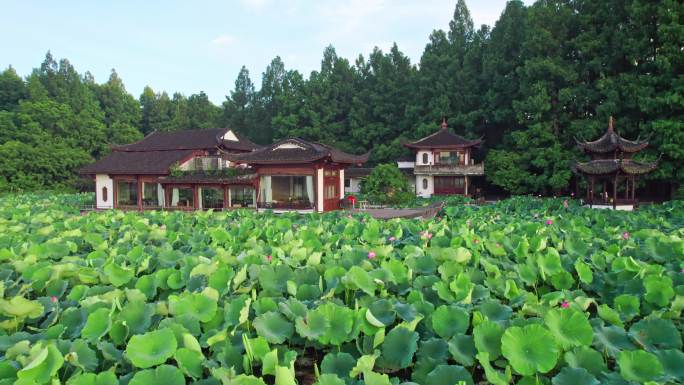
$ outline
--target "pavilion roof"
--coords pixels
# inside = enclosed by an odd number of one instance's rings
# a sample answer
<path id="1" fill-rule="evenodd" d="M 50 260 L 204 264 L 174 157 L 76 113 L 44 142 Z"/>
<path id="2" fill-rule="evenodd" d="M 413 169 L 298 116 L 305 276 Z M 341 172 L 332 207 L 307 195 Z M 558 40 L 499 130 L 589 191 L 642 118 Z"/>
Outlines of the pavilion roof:
<path id="1" fill-rule="evenodd" d="M 575 165 L 575 169 L 580 172 L 591 175 L 607 175 L 614 174 L 617 172 L 630 175 L 639 175 L 646 174 L 656 169 L 659 162 L 658 160 L 651 162 L 642 162 L 631 159 L 603 159 L 599 160 L 594 160 L 586 162 L 577 162 Z"/>
<path id="2" fill-rule="evenodd" d="M 598 139 L 594 141 L 580 141 L 576 139 L 578 146 L 584 151 L 588 153 L 609 153 L 617 150 L 628 153 L 634 153 L 642 150 L 648 146 L 648 140 L 627 140 L 616 133 L 613 127 L 613 119 L 611 115 L 609 119 L 609 123 L 607 131 Z"/>
<path id="3" fill-rule="evenodd" d="M 433 149 L 437 148 L 452 149 L 456 149 L 472 147 L 480 145 L 482 143 L 482 139 L 477 139 L 471 140 L 463 137 L 450 131 L 446 122 L 446 119 L 444 119 L 438 131 L 432 134 L 413 142 L 405 143 L 404 145 L 409 148 L 416 149 Z"/>
<path id="4" fill-rule="evenodd" d="M 113 151 L 129 152 L 150 151 L 191 150 L 208 150 L 220 148 L 225 150 L 246 151 L 250 151 L 260 147 L 245 137 L 227 128 L 216 128 L 214 129 L 200 129 L 173 131 L 155 131 L 146 136 L 140 141 L 126 145 L 112 146 Z"/>
<path id="5" fill-rule="evenodd" d="M 168 174 L 170 167 L 174 164 L 190 157 L 197 151 L 195 150 L 169 150 L 167 151 L 140 151 L 136 152 L 114 151 L 95 162 L 82 167 L 79 171 L 80 174 L 109 174 L 152 175 L 159 175 Z"/>
<path id="6" fill-rule="evenodd" d="M 225 157 L 234 162 L 246 164 L 290 164 L 309 163 L 321 160 L 328 160 L 335 163 L 356 164 L 361 164 L 366 162 L 369 157 L 369 153 L 361 155 L 350 154 L 330 146 L 321 143 L 313 142 L 309 142 L 299 138 L 287 138 L 249 153 L 235 154 L 229 154 Z"/>

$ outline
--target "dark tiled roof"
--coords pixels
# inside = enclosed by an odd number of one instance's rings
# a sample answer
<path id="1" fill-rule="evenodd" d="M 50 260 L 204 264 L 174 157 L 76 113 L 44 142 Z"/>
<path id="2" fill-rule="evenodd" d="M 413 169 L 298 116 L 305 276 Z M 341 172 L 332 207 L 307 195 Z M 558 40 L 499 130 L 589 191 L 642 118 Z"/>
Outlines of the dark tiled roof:
<path id="1" fill-rule="evenodd" d="M 598 139 L 594 141 L 582 141 L 576 140 L 579 147 L 587 153 L 605 153 L 612 152 L 617 150 L 628 153 L 634 153 L 642 150 L 648 146 L 648 141 L 642 140 L 631 141 L 623 138 L 614 131 L 613 126 L 613 118 L 611 117 L 609 121 L 609 125 L 607 131 Z"/>
<path id="2" fill-rule="evenodd" d="M 335 148 L 320 143 L 310 142 L 297 138 L 288 138 L 249 153 L 226 155 L 229 160 L 240 163 L 253 164 L 301 163 L 308 163 L 323 159 L 328 158 L 333 162 L 352 164 L 358 164 L 365 163 L 368 159 L 369 154 L 359 155 L 349 154 Z"/>
<path id="3" fill-rule="evenodd" d="M 94 163 L 85 166 L 78 171 L 82 174 L 137 174 L 158 175 L 167 174 L 170 168 L 173 164 L 191 156 L 195 150 L 175 150 L 173 151 L 154 151 L 138 152 L 114 151 L 108 155 Z"/>
<path id="4" fill-rule="evenodd" d="M 222 142 L 222 148 L 229 151 L 251 151 L 257 149 L 261 147 L 260 145 L 254 143 L 243 135 L 233 131 L 234 135 L 238 138 L 238 141 L 224 140 Z"/>
<path id="5" fill-rule="evenodd" d="M 222 145 L 228 150 L 249 151 L 259 147 L 245 138 L 236 134 L 240 141 L 225 141 L 221 139 L 229 130 L 229 128 L 217 128 L 215 129 L 204 129 L 173 131 L 167 132 L 155 131 L 136 143 L 118 146 L 113 146 L 113 150 L 118 151 L 155 151 L 178 150 L 198 150 L 215 149 Z"/>
<path id="6" fill-rule="evenodd" d="M 217 184 L 251 184 L 256 177 L 256 174 L 249 174 L 233 176 L 201 174 L 185 174 L 187 175 L 175 176 L 171 176 L 160 178 L 159 179 L 161 183 L 194 183 Z"/>
<path id="7" fill-rule="evenodd" d="M 372 168 L 351 167 L 346 169 L 344 174 L 345 178 L 355 178 L 366 177 L 372 172 L 373 168 Z"/>
<path id="8" fill-rule="evenodd" d="M 634 175 L 640 175 L 648 173 L 654 170 L 658 166 L 658 161 L 647 163 L 637 161 L 630 159 L 606 159 L 602 160 L 594 160 L 586 162 L 580 162 L 576 163 L 575 168 L 578 171 L 586 174 L 595 175 L 602 175 L 613 174 L 619 171 L 623 174 Z"/>
<path id="9" fill-rule="evenodd" d="M 439 131 L 416 141 L 404 144 L 406 147 L 416 149 L 447 148 L 466 148 L 480 145 L 483 141 L 480 139 L 470 140 L 465 138 L 450 131 L 445 121 L 443 121 Z"/>

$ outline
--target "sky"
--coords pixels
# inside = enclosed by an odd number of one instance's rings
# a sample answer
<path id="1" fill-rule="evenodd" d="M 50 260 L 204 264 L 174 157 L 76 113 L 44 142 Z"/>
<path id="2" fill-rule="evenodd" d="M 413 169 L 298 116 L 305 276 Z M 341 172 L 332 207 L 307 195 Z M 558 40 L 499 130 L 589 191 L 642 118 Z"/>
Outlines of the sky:
<path id="1" fill-rule="evenodd" d="M 338 55 L 354 61 L 360 53 L 367 57 L 375 46 L 387 51 L 395 41 L 414 64 L 418 62 L 429 35 L 435 29 L 447 30 L 457 0 L 311 0 L 135 1 L 65 1 L 9 1 L 2 4 L 0 18 L 0 69 L 12 66 L 22 76 L 28 75 L 32 69 L 39 66 L 48 50 L 58 59 L 67 58 L 80 73 L 91 72 L 97 82 L 107 81 L 112 68 L 116 69 L 130 93 L 138 97 L 147 84 L 156 91 L 179 92 L 188 95 L 204 91 L 214 103 L 220 104 L 234 87 L 234 83 L 241 66 L 246 65 L 253 81 L 258 85 L 263 71 L 275 56 L 281 56 L 287 69 L 297 69 L 306 76 L 319 68 L 324 48 L 332 43 Z M 466 0 L 476 27 L 482 24 L 494 25 L 505 6 L 506 0 Z"/>

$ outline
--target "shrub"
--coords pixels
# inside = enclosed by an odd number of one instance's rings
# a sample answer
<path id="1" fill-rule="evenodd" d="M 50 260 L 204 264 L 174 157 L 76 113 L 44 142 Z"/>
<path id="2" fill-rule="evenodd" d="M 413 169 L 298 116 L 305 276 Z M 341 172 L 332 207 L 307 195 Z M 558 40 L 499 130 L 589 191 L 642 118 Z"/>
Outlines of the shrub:
<path id="1" fill-rule="evenodd" d="M 361 189 L 362 193 L 368 196 L 370 200 L 377 203 L 397 205 L 406 203 L 414 200 L 415 196 L 411 189 L 406 177 L 395 164 L 383 164 L 374 168 L 370 175 L 362 182 Z"/>

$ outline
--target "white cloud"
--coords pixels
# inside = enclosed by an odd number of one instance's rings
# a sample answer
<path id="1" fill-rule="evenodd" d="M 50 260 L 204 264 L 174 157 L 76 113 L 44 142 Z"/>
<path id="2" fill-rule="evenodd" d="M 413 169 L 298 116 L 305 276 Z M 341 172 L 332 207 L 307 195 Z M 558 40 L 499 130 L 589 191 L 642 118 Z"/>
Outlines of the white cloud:
<path id="1" fill-rule="evenodd" d="M 232 45 L 238 40 L 235 36 L 227 34 L 223 34 L 213 39 L 211 42 L 214 45 L 223 47 Z"/>
<path id="2" fill-rule="evenodd" d="M 272 1 L 268 0 L 240 0 L 240 1 L 244 7 L 248 8 L 255 11 L 260 11 L 264 9 Z"/>

